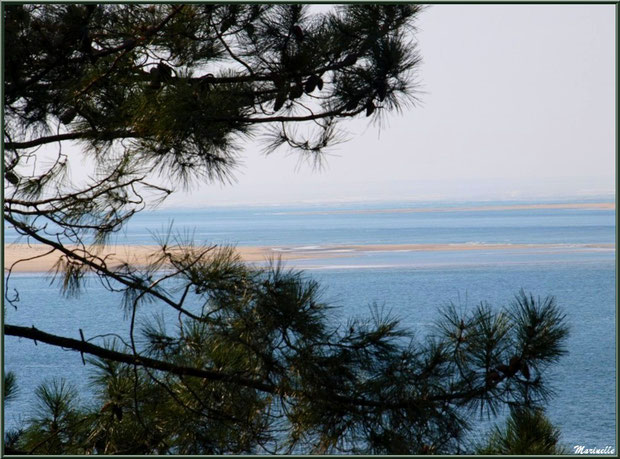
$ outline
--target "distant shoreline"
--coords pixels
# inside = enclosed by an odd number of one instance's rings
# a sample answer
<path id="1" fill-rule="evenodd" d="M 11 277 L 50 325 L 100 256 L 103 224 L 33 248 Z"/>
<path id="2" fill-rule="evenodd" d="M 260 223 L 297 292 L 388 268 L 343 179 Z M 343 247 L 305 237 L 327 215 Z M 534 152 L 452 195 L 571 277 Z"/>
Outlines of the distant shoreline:
<path id="1" fill-rule="evenodd" d="M 491 250 L 556 249 L 585 250 L 615 249 L 615 244 L 509 244 L 444 243 L 440 244 L 385 244 L 310 246 L 302 247 L 274 247 L 244 246 L 236 247 L 236 251 L 244 262 L 262 262 L 267 260 L 280 258 L 285 261 L 290 260 L 319 259 L 348 257 L 365 252 L 413 252 Z M 5 273 L 16 261 L 28 259 L 13 266 L 13 273 L 25 273 L 48 272 L 53 269 L 60 255 L 57 251 L 47 255 L 49 247 L 39 244 L 8 244 L 4 248 Z M 139 266 L 145 265 L 150 255 L 157 250 L 159 246 L 139 245 L 111 245 L 102 249 L 99 255 L 108 257 L 106 261 L 108 266 L 113 267 L 125 262 Z"/>
<path id="2" fill-rule="evenodd" d="M 491 205 L 504 206 L 573 204 L 573 203 L 591 205 L 615 203 L 615 193 L 605 193 L 590 196 L 552 197 L 548 196 L 544 197 L 534 196 L 508 199 L 504 197 L 493 199 L 477 197 L 465 198 L 446 197 L 441 199 L 435 198 L 409 198 L 401 196 L 395 196 L 388 198 L 357 198 L 314 200 L 302 199 L 298 200 L 277 202 L 269 201 L 239 201 L 207 202 L 197 205 L 184 202 L 167 201 L 157 210 L 168 211 L 178 210 L 182 211 L 202 209 L 219 210 L 224 208 L 233 210 L 238 209 L 273 208 L 298 208 L 302 209 L 309 208 L 346 208 L 350 206 L 356 207 L 370 205 L 374 207 L 381 207 L 392 206 L 396 203 L 403 208 L 419 208 L 435 206 L 445 209 L 449 204 L 452 208 L 469 207 L 485 207 Z"/>
<path id="3" fill-rule="evenodd" d="M 577 210 L 615 210 L 616 207 L 614 202 L 593 202 L 591 203 L 557 203 L 523 204 L 491 205 L 467 206 L 441 207 L 416 207 L 381 209 L 348 209 L 326 210 L 293 211 L 284 213 L 292 215 L 319 215 L 342 214 L 374 214 L 397 213 L 421 213 L 444 212 L 461 212 L 484 211 L 528 210 L 572 209 Z"/>

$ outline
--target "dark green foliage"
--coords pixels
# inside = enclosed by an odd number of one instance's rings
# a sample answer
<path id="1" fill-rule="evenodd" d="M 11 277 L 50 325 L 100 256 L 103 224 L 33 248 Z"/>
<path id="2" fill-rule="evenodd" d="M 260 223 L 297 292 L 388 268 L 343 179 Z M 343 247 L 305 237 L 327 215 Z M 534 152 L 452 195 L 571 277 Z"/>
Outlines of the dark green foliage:
<path id="1" fill-rule="evenodd" d="M 17 397 L 18 387 L 16 381 L 15 372 L 6 372 L 4 376 L 3 399 L 5 403 L 11 402 L 13 400 Z"/>
<path id="2" fill-rule="evenodd" d="M 450 453 L 466 440 L 471 414 L 480 408 L 494 413 L 500 406 L 530 407 L 540 393 L 544 365 L 556 357 L 536 350 L 519 358 L 533 369 L 530 381 L 517 372 L 492 379 L 488 376 L 525 346 L 515 311 L 521 307 L 521 295 L 511 307 L 498 311 L 483 305 L 463 315 L 448 307 L 431 336 L 419 341 L 399 326 L 398 320 L 375 306 L 368 318 L 352 318 L 347 325 L 330 324 L 330 307 L 322 301 L 319 285 L 299 272 L 286 270 L 279 263 L 263 270 L 247 267 L 229 249 L 167 247 L 161 249 L 179 269 L 173 291 L 189 291 L 184 305 L 197 319 L 186 316 L 177 323 L 167 323 L 160 315 L 140 326 L 140 335 L 130 335 L 131 342 L 113 341 L 107 345 L 127 354 L 145 355 L 174 365 L 215 371 L 225 379 L 189 376 L 103 359 L 90 360 L 98 369 L 92 380 L 98 404 L 77 410 L 71 402 L 72 394 L 66 385 L 38 391 L 45 408 L 28 426 L 16 445 L 21 449 L 33 449 L 33 444 L 51 434 L 52 421 L 64 426 L 61 439 L 45 442 L 45 451 L 58 454 L 73 451 L 137 454 L 157 453 L 203 454 L 285 452 L 393 454 Z M 529 323 L 536 328 L 553 314 L 553 301 L 533 301 L 529 307 L 538 313 Z M 548 329 L 557 341 L 547 342 L 560 352 L 567 327 L 560 316 Z M 74 432 L 68 423 L 78 423 Z"/>
<path id="3" fill-rule="evenodd" d="M 88 438 L 92 415 L 79 409 L 77 405 L 77 390 L 70 384 L 63 380 L 54 379 L 43 384 L 35 390 L 37 402 L 35 415 L 28 421 L 28 427 L 18 434 L 17 439 L 13 441 L 18 450 L 30 453 L 47 454 L 57 454 L 61 452 L 65 454 L 84 454 L 87 450 Z"/>
<path id="4" fill-rule="evenodd" d="M 551 424 L 544 414 L 543 409 L 521 408 L 513 408 L 504 428 L 496 426 L 487 439 L 486 444 L 478 448 L 478 454 L 493 455 L 543 455 L 566 454 L 566 450 L 559 444 L 560 433 L 558 429 Z"/>
<path id="5" fill-rule="evenodd" d="M 363 111 L 372 116 L 414 101 L 413 76 L 420 62 L 407 31 L 421 8 L 415 5 L 341 6 L 326 14 L 311 14 L 309 5 L 179 4 L 12 4 L 4 8 L 5 54 L 5 166 L 7 214 L 25 234 L 56 226 L 63 243 L 79 244 L 90 237 L 101 244 L 147 203 L 163 199 L 176 188 L 190 187 L 197 181 L 232 181 L 241 145 L 252 136 L 265 138 L 268 152 L 283 145 L 300 152 L 316 164 L 322 151 L 339 141 L 338 123 Z M 35 162 L 39 147 L 60 145 L 78 141 L 88 160 L 95 162 L 88 183 L 77 186 L 68 166 L 75 160 L 59 149 L 56 161 Z M 64 262 L 58 269 L 75 266 Z"/>

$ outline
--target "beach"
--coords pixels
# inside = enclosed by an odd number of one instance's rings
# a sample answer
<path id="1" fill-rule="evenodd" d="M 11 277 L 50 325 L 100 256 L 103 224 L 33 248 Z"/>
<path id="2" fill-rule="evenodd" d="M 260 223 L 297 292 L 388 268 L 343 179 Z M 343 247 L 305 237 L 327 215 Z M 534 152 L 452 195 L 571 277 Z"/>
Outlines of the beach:
<path id="1" fill-rule="evenodd" d="M 355 256 L 367 252 L 407 252 L 497 250 L 545 249 L 554 250 L 611 250 L 615 248 L 615 244 L 604 243 L 588 244 L 503 244 L 451 243 L 434 244 L 373 244 L 288 247 L 246 246 L 235 247 L 237 252 L 244 262 L 260 262 L 279 258 L 285 261 Z M 4 261 L 5 273 L 10 269 L 14 272 L 48 272 L 53 270 L 61 254 L 58 250 L 50 252 L 50 248 L 40 244 L 7 244 L 4 248 Z M 106 259 L 107 266 L 112 267 L 127 263 L 139 266 L 146 265 L 150 257 L 158 250 L 158 246 L 150 245 L 111 245 L 104 247 L 95 247 L 97 255 Z"/>

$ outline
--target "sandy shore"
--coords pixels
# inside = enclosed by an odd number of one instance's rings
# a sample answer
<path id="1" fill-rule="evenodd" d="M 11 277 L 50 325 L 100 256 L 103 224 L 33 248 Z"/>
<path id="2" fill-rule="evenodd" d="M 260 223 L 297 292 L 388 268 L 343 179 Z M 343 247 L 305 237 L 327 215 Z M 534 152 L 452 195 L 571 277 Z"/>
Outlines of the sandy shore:
<path id="1" fill-rule="evenodd" d="M 4 247 L 4 262 L 5 272 L 13 265 L 13 272 L 45 272 L 53 269 L 60 256 L 58 250 L 50 254 L 47 246 L 36 244 L 29 245 L 25 244 L 9 244 Z M 125 245 L 121 246 L 108 246 L 97 252 L 100 257 L 106 257 L 107 266 L 117 266 L 125 262 L 138 265 L 145 265 L 149 258 L 158 248 L 157 246 L 139 245 Z M 281 255 L 282 260 L 309 258 L 313 258 L 312 254 L 304 254 L 277 252 L 268 247 L 238 247 L 236 250 L 244 261 L 249 262 L 263 261 Z M 20 260 L 24 260 L 16 264 Z"/>
<path id="2" fill-rule="evenodd" d="M 338 257 L 347 257 L 366 252 L 376 252 L 381 251 L 392 252 L 488 250 L 555 249 L 587 250 L 606 249 L 614 249 L 616 244 L 573 244 L 569 245 L 557 244 L 376 244 L 374 245 L 344 245 L 301 247 L 237 247 L 237 251 L 243 260 L 247 262 L 260 262 L 270 259 L 279 257 L 284 260 L 319 259 Z M 4 247 L 4 260 L 5 272 L 12 266 L 14 272 L 46 272 L 52 270 L 59 257 L 59 252 L 48 253 L 50 248 L 42 245 L 9 244 Z M 126 262 L 137 265 L 145 265 L 150 255 L 158 248 L 154 246 L 125 245 L 123 246 L 109 246 L 100 251 L 99 255 L 106 258 L 108 266 L 114 266 Z M 20 260 L 25 260 L 16 264 Z"/>

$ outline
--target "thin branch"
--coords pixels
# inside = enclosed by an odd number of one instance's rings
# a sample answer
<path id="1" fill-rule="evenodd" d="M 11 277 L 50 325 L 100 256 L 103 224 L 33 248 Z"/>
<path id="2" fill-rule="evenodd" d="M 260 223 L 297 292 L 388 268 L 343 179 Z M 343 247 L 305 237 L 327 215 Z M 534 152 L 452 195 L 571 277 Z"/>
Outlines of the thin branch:
<path id="1" fill-rule="evenodd" d="M 222 35 L 218 30 L 218 27 L 213 26 L 213 24 L 211 21 L 211 26 L 215 32 L 219 40 L 227 51 L 230 57 L 242 65 L 247 69 L 251 76 L 254 76 L 255 74 L 253 70 L 246 62 L 241 59 L 234 53 L 225 40 Z"/>
<path id="2" fill-rule="evenodd" d="M 123 57 L 136 47 L 148 41 L 151 37 L 155 35 L 185 6 L 181 5 L 179 6 L 173 6 L 173 11 L 157 26 L 148 30 L 146 34 L 138 40 L 129 40 L 118 47 L 113 49 L 104 51 L 102 54 L 112 54 L 119 51 L 123 52 L 117 56 L 108 70 L 101 75 L 92 80 L 89 84 L 77 93 L 77 96 L 84 94 L 96 83 L 102 79 L 107 77 L 114 69 L 122 57 Z M 101 57 L 101 54 L 95 54 L 94 57 Z"/>
<path id="3" fill-rule="evenodd" d="M 237 122 L 257 124 L 261 123 L 284 122 L 298 122 L 309 121 L 332 117 L 353 117 L 366 110 L 363 107 L 351 112 L 344 112 L 344 107 L 339 108 L 311 115 L 301 116 L 274 116 L 259 118 L 238 117 L 234 118 L 213 118 L 210 120 L 217 122 L 228 122 L 232 121 Z"/>
<path id="4" fill-rule="evenodd" d="M 11 150 L 27 149 L 46 144 L 71 140 L 89 139 L 96 140 L 112 140 L 120 138 L 133 138 L 142 137 L 141 135 L 135 132 L 125 130 L 107 131 L 103 131 L 89 130 L 91 131 L 74 132 L 42 137 L 28 141 L 20 142 L 4 142 L 4 148 Z"/>
<path id="5" fill-rule="evenodd" d="M 204 321 L 203 318 L 184 309 L 168 297 L 141 284 L 135 280 L 129 280 L 120 274 L 110 270 L 105 266 L 96 262 L 85 256 L 80 255 L 69 249 L 62 244 L 43 237 L 37 232 L 23 223 L 16 220 L 10 215 L 4 214 L 5 220 L 13 224 L 15 228 L 21 230 L 26 234 L 42 243 L 50 246 L 61 252 L 68 257 L 78 261 L 86 265 L 98 273 L 112 278 L 122 284 L 128 287 L 135 288 L 141 291 L 148 291 L 149 294 L 163 301 L 167 304 L 191 318 L 198 321 Z M 91 255 L 92 259 L 97 257 Z"/>

